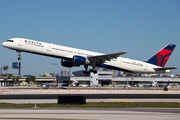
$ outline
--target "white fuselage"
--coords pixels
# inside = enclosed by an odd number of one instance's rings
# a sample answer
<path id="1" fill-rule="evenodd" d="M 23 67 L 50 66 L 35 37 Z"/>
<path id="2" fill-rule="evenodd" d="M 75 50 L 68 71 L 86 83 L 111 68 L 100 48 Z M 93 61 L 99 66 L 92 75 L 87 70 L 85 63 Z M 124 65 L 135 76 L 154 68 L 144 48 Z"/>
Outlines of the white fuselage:
<path id="1" fill-rule="evenodd" d="M 105 54 L 94 52 L 68 47 L 63 46 L 59 45 L 42 42 L 34 40 L 27 39 L 21 38 L 12 38 L 13 42 L 6 42 L 2 43 L 3 46 L 7 48 L 15 50 L 20 51 L 37 54 L 54 57 L 67 60 L 71 60 L 72 59 L 74 55 L 82 56 L 86 58 L 89 56 L 92 56 L 103 55 Z M 113 59 L 110 61 L 106 61 L 101 65 L 98 66 L 100 67 L 104 67 L 121 71 L 121 70 L 124 71 L 135 73 L 149 73 L 147 74 L 154 73 L 163 73 L 170 72 L 170 70 L 166 70 L 156 71 L 152 68 L 156 68 L 160 66 L 158 66 L 141 61 L 126 58 L 118 57 L 116 58 L 118 59 Z"/>

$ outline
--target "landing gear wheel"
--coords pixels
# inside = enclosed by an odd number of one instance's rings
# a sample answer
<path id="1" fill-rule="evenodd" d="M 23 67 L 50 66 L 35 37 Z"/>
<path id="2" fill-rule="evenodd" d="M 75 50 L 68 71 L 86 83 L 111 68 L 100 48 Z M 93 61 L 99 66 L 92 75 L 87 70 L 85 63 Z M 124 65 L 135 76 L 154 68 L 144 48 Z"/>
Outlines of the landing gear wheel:
<path id="1" fill-rule="evenodd" d="M 91 69 L 90 72 L 93 72 L 95 75 L 97 72 L 97 70 Z"/>
<path id="2" fill-rule="evenodd" d="M 85 70 L 84 69 L 83 74 L 86 74 L 87 71 Z"/>
<path id="3" fill-rule="evenodd" d="M 97 72 L 97 70 L 94 70 L 93 73 L 96 74 Z"/>
<path id="4" fill-rule="evenodd" d="M 21 57 L 18 57 L 18 60 L 21 60 Z"/>

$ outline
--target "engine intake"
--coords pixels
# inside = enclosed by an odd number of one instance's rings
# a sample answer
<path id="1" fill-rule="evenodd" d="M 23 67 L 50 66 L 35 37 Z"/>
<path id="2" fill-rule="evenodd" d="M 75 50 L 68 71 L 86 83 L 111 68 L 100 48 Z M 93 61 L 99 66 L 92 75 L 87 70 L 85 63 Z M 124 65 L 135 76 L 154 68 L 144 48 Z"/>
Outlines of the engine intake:
<path id="1" fill-rule="evenodd" d="M 69 61 L 62 59 L 61 61 L 61 65 L 65 67 L 70 67 L 77 66 L 81 66 L 79 65 L 75 65 L 70 61 Z"/>

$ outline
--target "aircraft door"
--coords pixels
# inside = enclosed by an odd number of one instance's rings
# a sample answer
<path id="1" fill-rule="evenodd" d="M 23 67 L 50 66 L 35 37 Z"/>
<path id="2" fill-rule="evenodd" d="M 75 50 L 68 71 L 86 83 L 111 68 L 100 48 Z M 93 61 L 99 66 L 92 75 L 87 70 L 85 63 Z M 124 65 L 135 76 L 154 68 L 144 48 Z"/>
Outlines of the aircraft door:
<path id="1" fill-rule="evenodd" d="M 22 41 L 19 41 L 18 46 L 22 46 Z"/>
<path id="2" fill-rule="evenodd" d="M 148 70 L 148 66 L 149 65 L 145 64 L 144 70 Z"/>
<path id="3" fill-rule="evenodd" d="M 50 46 L 52 45 L 48 45 L 47 51 L 50 52 L 51 52 L 52 47 Z"/>

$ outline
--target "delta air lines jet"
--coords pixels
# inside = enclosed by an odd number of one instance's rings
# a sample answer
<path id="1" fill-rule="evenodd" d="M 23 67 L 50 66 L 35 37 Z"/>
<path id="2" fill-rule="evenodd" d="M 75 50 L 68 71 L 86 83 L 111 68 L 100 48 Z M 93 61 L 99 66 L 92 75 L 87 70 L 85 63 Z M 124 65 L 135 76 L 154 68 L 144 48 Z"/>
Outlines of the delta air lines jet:
<path id="1" fill-rule="evenodd" d="M 142 73 L 151 74 L 158 73 L 156 74 L 162 73 L 166 73 L 170 72 L 170 69 L 178 69 L 174 67 L 164 67 L 169 58 L 173 51 L 176 45 L 172 44 L 168 44 L 158 52 L 147 60 L 145 61 L 141 61 L 120 57 L 119 56 L 128 53 L 126 52 L 122 52 L 110 54 L 105 54 L 94 52 L 63 46 L 50 43 L 41 42 L 39 41 L 22 38 L 12 38 L 2 43 L 2 46 L 9 49 L 16 50 L 18 53 L 18 60 L 22 60 L 21 59 L 20 55 L 21 51 L 24 52 L 32 53 L 41 55 L 53 57 L 62 59 L 61 60 L 61 65 L 65 67 L 73 67 L 83 65 L 86 70 L 82 71 L 87 74 L 91 73 L 89 72 L 97 73 L 97 72 L 94 67 L 103 67 L 116 70 L 128 72 L 133 73 Z M 93 69 L 88 70 L 88 66 L 92 66 Z"/>

